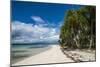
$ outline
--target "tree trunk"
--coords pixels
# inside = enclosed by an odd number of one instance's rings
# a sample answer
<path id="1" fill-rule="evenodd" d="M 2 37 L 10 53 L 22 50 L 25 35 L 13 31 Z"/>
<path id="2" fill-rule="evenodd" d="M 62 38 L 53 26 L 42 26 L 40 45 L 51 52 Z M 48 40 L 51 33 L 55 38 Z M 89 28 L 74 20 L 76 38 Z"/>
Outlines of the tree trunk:
<path id="1" fill-rule="evenodd" d="M 90 19 L 91 27 L 90 25 L 91 31 L 91 37 L 90 42 L 89 49 L 91 49 L 93 42 L 93 24 L 91 16 L 91 13 L 90 15 Z"/>

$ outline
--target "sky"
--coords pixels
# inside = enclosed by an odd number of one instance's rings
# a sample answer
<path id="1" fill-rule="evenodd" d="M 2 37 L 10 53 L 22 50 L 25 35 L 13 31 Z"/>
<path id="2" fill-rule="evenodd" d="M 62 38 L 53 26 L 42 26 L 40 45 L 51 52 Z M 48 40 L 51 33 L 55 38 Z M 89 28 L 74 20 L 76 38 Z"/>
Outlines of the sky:
<path id="1" fill-rule="evenodd" d="M 34 43 L 39 42 L 57 42 L 59 39 L 60 29 L 62 25 L 64 22 L 64 18 L 66 11 L 70 9 L 74 9 L 76 10 L 80 8 L 81 7 L 83 6 L 77 5 L 73 5 L 69 4 L 71 5 L 65 4 L 57 4 L 51 3 L 53 4 L 47 3 L 31 2 L 14 1 L 12 1 L 12 2 L 11 8 L 12 7 L 11 11 L 12 15 L 11 13 L 12 17 L 11 15 L 12 33 L 12 43 L 32 43 L 36 42 Z"/>

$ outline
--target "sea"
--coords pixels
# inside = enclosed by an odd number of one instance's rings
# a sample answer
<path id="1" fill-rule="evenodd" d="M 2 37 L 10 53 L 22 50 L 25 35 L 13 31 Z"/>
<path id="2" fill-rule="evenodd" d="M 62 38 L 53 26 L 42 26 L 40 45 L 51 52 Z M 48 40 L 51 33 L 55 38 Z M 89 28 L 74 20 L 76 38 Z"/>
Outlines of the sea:
<path id="1" fill-rule="evenodd" d="M 45 51 L 49 50 L 51 47 L 50 45 L 59 45 L 59 43 L 57 42 L 55 43 L 26 43 L 16 44 L 18 43 L 14 44 L 11 44 L 11 64 L 13 64 L 23 60 L 29 57 L 34 56 Z"/>

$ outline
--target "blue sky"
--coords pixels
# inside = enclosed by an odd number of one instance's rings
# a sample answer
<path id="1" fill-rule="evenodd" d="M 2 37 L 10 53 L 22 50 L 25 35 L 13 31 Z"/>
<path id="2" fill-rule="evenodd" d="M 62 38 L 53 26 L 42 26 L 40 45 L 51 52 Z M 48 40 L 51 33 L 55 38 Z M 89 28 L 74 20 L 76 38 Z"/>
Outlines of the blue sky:
<path id="1" fill-rule="evenodd" d="M 83 6 L 76 5 L 60 4 L 54 4 L 46 3 L 30 2 L 14 1 L 12 1 L 12 15 L 11 19 L 12 23 L 12 41 L 15 42 L 39 42 L 37 41 L 41 42 L 39 41 L 44 42 L 42 41 L 49 42 L 58 41 L 59 37 L 59 34 L 60 28 L 63 23 L 65 12 L 70 9 L 74 9 L 76 10 L 80 8 L 81 7 Z"/>

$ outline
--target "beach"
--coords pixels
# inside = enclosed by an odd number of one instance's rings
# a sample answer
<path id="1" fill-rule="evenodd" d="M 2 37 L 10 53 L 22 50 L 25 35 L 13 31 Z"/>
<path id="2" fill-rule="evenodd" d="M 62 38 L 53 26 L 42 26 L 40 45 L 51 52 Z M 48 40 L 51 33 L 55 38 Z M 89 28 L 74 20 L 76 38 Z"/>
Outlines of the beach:
<path id="1" fill-rule="evenodd" d="M 81 50 L 77 49 L 73 50 L 72 49 L 68 50 L 68 49 L 63 51 L 59 45 L 49 45 L 50 48 L 44 51 L 34 55 L 34 54 L 30 56 L 25 58 L 25 59 L 22 60 L 12 64 L 12 66 L 26 65 L 30 65 L 43 64 L 59 63 L 64 63 L 67 62 L 65 63 L 74 62 L 82 62 L 91 61 L 95 61 L 96 60 L 95 57 L 95 50 L 83 50 L 85 49 Z"/>
<path id="2" fill-rule="evenodd" d="M 16 63 L 12 64 L 12 66 L 23 65 L 30 65 L 39 64 L 43 64 L 56 63 L 70 62 L 74 62 L 72 59 L 67 57 L 61 50 L 59 45 L 49 45 L 51 48 L 46 51 L 43 52 L 36 55 L 31 56 L 23 60 Z"/>
<path id="3" fill-rule="evenodd" d="M 29 45 L 31 44 L 24 45 L 26 44 L 20 45 L 16 44 L 15 46 L 13 43 L 12 47 L 11 51 L 12 49 L 11 57 L 12 55 L 11 60 L 11 64 L 13 64 L 23 60 L 29 57 L 36 55 L 45 51 L 46 51 L 52 47 L 48 46 L 48 44 L 43 44 L 45 45 L 41 44 L 33 44 Z"/>
<path id="4" fill-rule="evenodd" d="M 78 49 L 70 50 L 72 49 L 68 50 L 69 49 L 63 51 L 63 52 L 66 56 L 70 58 L 76 62 L 91 62 L 96 61 L 96 51 L 95 50 L 83 49 Z"/>

